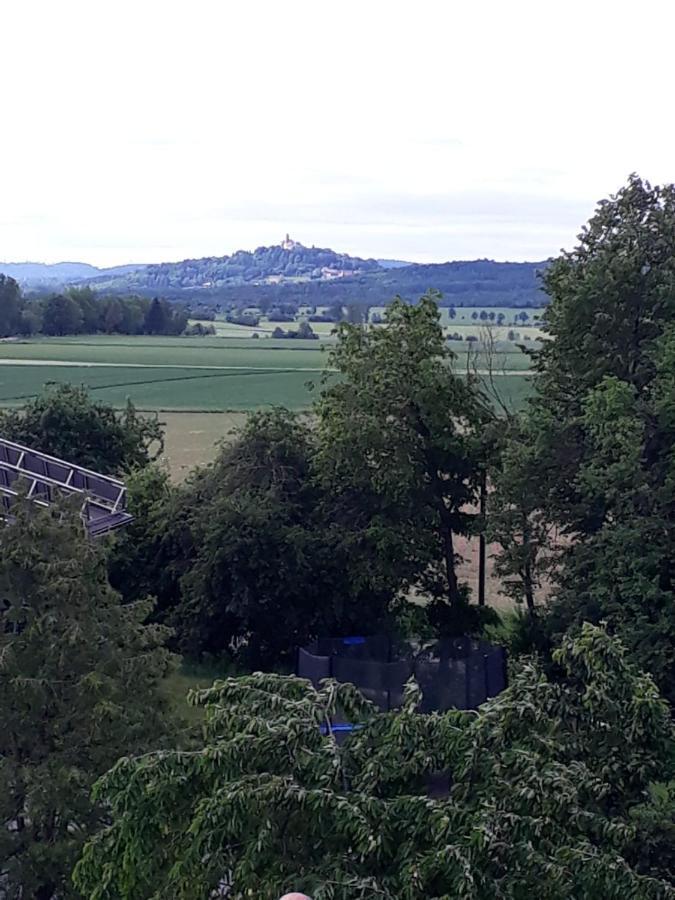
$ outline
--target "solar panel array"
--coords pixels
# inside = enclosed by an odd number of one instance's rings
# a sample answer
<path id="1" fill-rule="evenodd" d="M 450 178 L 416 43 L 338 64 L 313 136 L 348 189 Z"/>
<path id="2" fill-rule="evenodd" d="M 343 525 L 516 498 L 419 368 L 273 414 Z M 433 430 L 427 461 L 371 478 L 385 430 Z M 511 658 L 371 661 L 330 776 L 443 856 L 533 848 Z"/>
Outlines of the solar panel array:
<path id="1" fill-rule="evenodd" d="M 109 476 L 105 476 L 65 461 L 0 438 L 0 515 L 11 519 L 11 508 L 17 496 L 23 491 L 29 499 L 40 505 L 48 506 L 65 495 L 82 495 L 81 516 L 89 536 L 98 536 L 128 524 L 133 518 L 126 510 L 126 489 L 123 482 Z"/>

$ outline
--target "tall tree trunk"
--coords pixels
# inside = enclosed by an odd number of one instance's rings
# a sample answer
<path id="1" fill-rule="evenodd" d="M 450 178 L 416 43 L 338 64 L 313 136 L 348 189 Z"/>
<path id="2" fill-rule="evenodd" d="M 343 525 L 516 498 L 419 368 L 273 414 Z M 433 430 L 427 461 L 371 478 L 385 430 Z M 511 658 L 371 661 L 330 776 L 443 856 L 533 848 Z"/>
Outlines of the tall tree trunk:
<path id="1" fill-rule="evenodd" d="M 445 523 L 442 523 L 442 531 L 444 558 L 448 595 L 451 606 L 456 606 L 461 602 L 461 598 L 455 566 L 455 557 L 453 535 L 452 528 Z"/>
<path id="2" fill-rule="evenodd" d="M 530 613 L 534 612 L 535 605 L 534 592 L 533 564 L 529 549 L 531 538 L 531 530 L 528 523 L 527 514 L 525 514 L 523 529 L 523 545 L 526 552 L 523 575 L 523 584 L 527 608 Z"/>
<path id="3" fill-rule="evenodd" d="M 478 584 L 478 602 L 479 606 L 484 606 L 486 599 L 485 593 L 486 581 L 486 517 L 487 495 L 487 473 L 484 467 L 481 472 L 480 483 L 480 506 L 481 528 L 479 536 L 479 561 Z"/>

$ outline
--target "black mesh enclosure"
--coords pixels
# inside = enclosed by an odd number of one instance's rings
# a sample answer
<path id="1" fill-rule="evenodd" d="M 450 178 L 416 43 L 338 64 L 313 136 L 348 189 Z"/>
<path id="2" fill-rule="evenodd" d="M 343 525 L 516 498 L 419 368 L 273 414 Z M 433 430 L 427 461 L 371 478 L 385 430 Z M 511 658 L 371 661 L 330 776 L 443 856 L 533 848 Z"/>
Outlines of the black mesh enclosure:
<path id="1" fill-rule="evenodd" d="M 497 695 L 506 687 L 506 651 L 502 647 L 467 637 L 440 641 L 422 645 L 411 642 L 393 641 L 384 635 L 321 639 L 297 652 L 297 674 L 317 686 L 321 679 L 331 677 L 342 683 L 352 683 L 384 712 L 401 706 L 405 684 L 411 676 L 416 679 L 423 693 L 422 711 L 427 712 L 451 709 L 475 709 L 488 699 Z"/>

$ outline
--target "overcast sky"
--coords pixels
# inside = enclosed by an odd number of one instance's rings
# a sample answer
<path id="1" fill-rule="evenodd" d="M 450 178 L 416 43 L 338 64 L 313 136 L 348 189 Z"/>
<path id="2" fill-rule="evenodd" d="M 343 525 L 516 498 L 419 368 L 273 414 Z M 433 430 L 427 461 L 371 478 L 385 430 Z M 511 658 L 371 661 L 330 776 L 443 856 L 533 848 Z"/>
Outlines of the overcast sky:
<path id="1" fill-rule="evenodd" d="M 487 257 L 516 260 L 544 258 L 570 245 L 598 199 L 617 189 L 634 169 L 654 182 L 675 181 L 674 67 L 672 47 L 675 5 L 665 0 L 358 0 L 7 0 L 1 3 L 0 94 L 0 260 L 81 260 L 103 265 L 217 255 L 279 241 L 287 231 L 297 240 L 360 255 L 426 261 Z"/>

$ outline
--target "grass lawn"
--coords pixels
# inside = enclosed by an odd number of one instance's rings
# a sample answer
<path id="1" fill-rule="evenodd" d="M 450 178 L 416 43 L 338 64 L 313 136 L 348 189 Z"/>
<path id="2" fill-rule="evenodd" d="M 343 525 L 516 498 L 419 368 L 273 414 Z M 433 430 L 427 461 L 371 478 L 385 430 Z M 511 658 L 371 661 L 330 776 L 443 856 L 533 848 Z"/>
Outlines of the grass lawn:
<path id="1" fill-rule="evenodd" d="M 211 663 L 198 663 L 182 659 L 178 668 L 165 678 L 162 686 L 162 690 L 173 711 L 189 725 L 198 725 L 204 721 L 204 711 L 202 707 L 197 707 L 188 703 L 187 697 L 190 690 L 196 690 L 210 687 L 215 680 L 224 678 L 237 673 L 225 664 Z"/>

